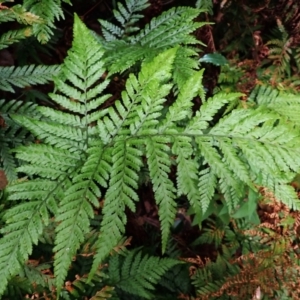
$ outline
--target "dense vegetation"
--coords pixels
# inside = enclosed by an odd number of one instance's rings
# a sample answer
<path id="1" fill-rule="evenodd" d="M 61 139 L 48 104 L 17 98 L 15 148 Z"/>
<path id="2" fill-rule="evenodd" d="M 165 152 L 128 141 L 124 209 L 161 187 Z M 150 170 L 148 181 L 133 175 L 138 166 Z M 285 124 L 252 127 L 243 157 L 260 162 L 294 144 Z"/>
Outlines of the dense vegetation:
<path id="1" fill-rule="evenodd" d="M 300 67 L 300 5 L 294 0 L 232 1 L 131 0 L 117 1 L 69 0 L 0 1 L 0 208 L 0 299 L 237 299 L 300 299 L 300 251 L 298 246 L 300 226 L 300 129 L 299 71 Z"/>

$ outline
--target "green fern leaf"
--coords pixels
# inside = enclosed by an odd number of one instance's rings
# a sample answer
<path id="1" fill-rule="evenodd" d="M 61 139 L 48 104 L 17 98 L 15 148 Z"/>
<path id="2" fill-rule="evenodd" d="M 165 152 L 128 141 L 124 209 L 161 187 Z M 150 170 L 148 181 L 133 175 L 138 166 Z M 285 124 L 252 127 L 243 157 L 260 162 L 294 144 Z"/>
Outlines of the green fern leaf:
<path id="1" fill-rule="evenodd" d="M 70 83 L 59 79 L 56 82 L 56 87 L 66 95 L 50 94 L 51 98 L 58 103 L 79 114 L 81 118 L 74 118 L 69 115 L 57 114 L 56 119 L 62 118 L 63 123 L 75 125 L 68 130 L 68 126 L 60 126 L 56 127 L 52 125 L 48 128 L 44 124 L 42 128 L 47 131 L 60 138 L 73 140 L 78 143 L 76 148 L 68 148 L 74 156 L 74 150 L 82 155 L 78 163 L 79 169 L 76 170 L 76 162 L 73 163 L 76 171 L 72 175 L 72 185 L 67 187 L 65 195 L 62 199 L 60 205 L 58 212 L 57 219 L 60 223 L 56 230 L 57 232 L 56 245 L 53 251 L 56 251 L 55 262 L 56 283 L 59 290 L 62 286 L 72 259 L 83 240 L 85 235 L 89 230 L 89 219 L 93 218 L 94 213 L 92 205 L 98 208 L 101 191 L 97 182 L 105 186 L 108 178 L 108 169 L 110 158 L 102 143 L 93 144 L 93 136 L 96 132 L 89 126 L 94 120 L 94 118 L 98 119 L 99 114 L 91 112 L 106 100 L 109 96 L 97 96 L 107 86 L 107 82 L 104 82 L 95 87 L 92 87 L 97 80 L 99 80 L 104 72 L 103 65 L 101 61 L 103 53 L 102 49 L 93 38 L 84 24 L 80 22 L 77 16 L 75 18 L 73 47 L 70 51 L 63 68 L 64 74 Z M 44 113 L 56 115 L 53 111 L 46 109 Z M 67 96 L 71 97 L 76 97 L 76 102 L 72 103 Z M 62 143 L 58 143 L 55 147 L 62 147 Z M 89 143 L 91 147 L 84 153 Z M 79 56 L 83 61 L 78 61 Z M 53 143 L 49 139 L 47 143 Z M 84 156 L 85 162 L 82 161 Z M 76 88 L 71 85 L 72 83 Z"/>
<path id="2" fill-rule="evenodd" d="M 39 66 L 29 65 L 31 66 L 15 67 L 0 67 L 0 89 L 5 91 L 14 92 L 13 85 L 19 87 L 24 87 L 36 84 L 43 84 L 51 80 L 54 76 L 58 74 L 60 70 L 60 67 L 56 65 L 51 66 L 47 66 L 43 65 Z"/>
<path id="3" fill-rule="evenodd" d="M 208 208 L 211 202 L 215 193 L 215 190 L 217 186 L 217 175 L 213 172 L 212 172 L 211 168 L 207 168 L 199 172 L 199 176 L 198 189 L 199 187 L 201 206 L 204 213 Z"/>
<path id="4" fill-rule="evenodd" d="M 203 204 L 200 197 L 200 191 L 197 186 L 197 182 L 198 178 L 197 174 L 199 165 L 196 159 L 192 158 L 193 152 L 192 143 L 192 139 L 189 137 L 180 137 L 182 138 L 177 138 L 173 145 L 172 152 L 177 156 L 176 160 L 177 164 L 177 196 L 186 195 L 189 201 L 194 212 L 197 216 L 201 216 L 202 212 L 201 207 L 205 212 L 207 203 Z M 202 207 L 200 206 L 202 202 Z"/>
<path id="5" fill-rule="evenodd" d="M 27 25 L 31 25 L 35 23 L 41 23 L 41 20 L 39 16 L 32 14 L 34 13 L 27 12 L 23 6 L 19 5 L 14 6 L 6 9 L 2 9 L 0 15 L 0 23 L 10 21 L 16 20 L 20 23 Z"/>
<path id="6" fill-rule="evenodd" d="M 160 130 L 162 132 L 170 128 L 179 122 L 184 121 L 191 118 L 192 114 L 192 108 L 193 104 L 192 100 L 199 94 L 204 94 L 204 89 L 202 84 L 202 80 L 204 69 L 196 72 L 191 76 L 185 82 L 180 90 L 179 94 L 175 102 L 170 106 L 167 114 L 165 120 L 163 120 Z M 173 66 L 176 68 L 176 65 Z M 175 60 L 176 62 L 176 57 Z"/>
<path id="7" fill-rule="evenodd" d="M 200 42 L 188 35 L 198 28 L 204 25 L 204 23 L 196 23 L 192 20 L 197 17 L 203 10 L 196 9 L 189 7 L 176 7 L 169 10 L 161 14 L 159 17 L 152 19 L 150 23 L 146 25 L 145 29 L 140 32 L 137 36 L 131 38 L 131 42 L 137 43 L 138 42 L 143 46 L 164 49 L 171 46 L 182 44 L 197 44 Z M 174 27 L 177 28 L 176 32 L 176 36 L 174 36 Z"/>
<path id="8" fill-rule="evenodd" d="M 11 101 L 0 100 L 0 116 L 4 122 L 3 126 L 0 127 L 0 142 L 1 146 L 0 153 L 0 165 L 4 170 L 9 181 L 16 180 L 17 176 L 16 172 L 17 162 L 11 150 L 15 147 L 19 146 L 27 142 L 27 143 L 33 140 L 32 136 L 26 129 L 22 127 L 12 119 L 12 116 L 35 116 L 37 120 L 41 116 L 37 113 L 37 105 L 29 102 L 25 104 L 23 101 L 9 100 Z"/>
<path id="9" fill-rule="evenodd" d="M 132 210 L 136 209 L 133 201 L 139 200 L 135 191 L 138 181 L 138 173 L 142 164 L 141 158 L 143 153 L 138 147 L 145 143 L 149 143 L 147 136 L 158 133 L 155 128 L 158 124 L 157 118 L 161 116 L 162 104 L 171 88 L 170 84 L 163 84 L 171 77 L 172 65 L 176 54 L 177 48 L 162 53 L 151 62 L 143 64 L 142 68 L 137 79 L 132 73 L 126 84 L 126 92 L 122 92 L 123 104 L 116 102 L 116 111 L 112 108 L 108 110 L 108 114 L 98 124 L 100 130 L 102 141 L 106 144 L 110 143 L 114 141 L 113 158 L 113 163 L 109 188 L 106 194 L 103 212 L 104 216 L 101 224 L 102 229 L 97 246 L 98 250 L 96 255 L 91 274 L 96 271 L 98 266 L 122 237 L 125 229 L 126 217 L 124 213 L 125 206 L 127 206 Z M 165 212 L 168 206 L 173 207 L 173 211 L 169 212 L 168 219 L 163 221 L 165 230 L 164 235 L 164 243 L 166 243 L 169 228 L 173 221 L 176 211 L 174 207 L 175 205 L 170 199 L 166 199 L 165 204 L 158 193 L 158 202 L 163 206 L 162 210 Z M 128 141 L 128 134 L 132 134 L 132 139 Z M 166 158 L 165 164 L 168 165 L 170 161 Z M 171 196 L 173 200 L 175 196 L 174 192 Z M 160 69 L 163 63 L 165 69 Z M 165 176 L 167 172 L 161 170 Z M 161 147 L 165 147 L 162 142 Z M 133 138 L 136 134 L 137 138 Z"/>
<path id="10" fill-rule="evenodd" d="M 199 134 L 209 126 L 209 121 L 213 121 L 213 116 L 225 105 L 230 102 L 232 102 L 239 98 L 242 94 L 237 93 L 233 93 L 227 94 L 218 93 L 212 98 L 210 98 L 201 106 L 200 111 L 196 112 L 196 116 L 193 118 L 191 120 L 187 126 L 185 130 L 185 133 L 198 135 Z"/>
<path id="11" fill-rule="evenodd" d="M 270 87 L 264 86 L 257 86 L 251 93 L 249 97 L 249 101 L 254 101 L 257 105 L 266 107 L 266 108 L 275 112 L 284 118 L 288 121 L 292 121 L 292 123 L 296 125 L 300 125 L 300 111 L 299 107 L 300 101 L 298 96 L 296 95 L 289 94 L 285 92 L 280 92 Z"/>
<path id="12" fill-rule="evenodd" d="M 216 191 L 221 195 L 220 200 L 224 201 L 224 210 L 234 213 L 237 206 L 241 204 L 246 194 L 261 185 L 272 192 L 277 199 L 298 210 L 300 202 L 289 183 L 296 173 L 300 172 L 299 144 L 300 136 L 295 123 L 285 114 L 270 108 L 272 102 L 225 110 L 233 103 L 239 102 L 240 93 L 219 93 L 205 101 L 201 82 L 203 70 L 198 71 L 196 65 L 190 64 L 189 70 L 175 82 L 180 87 L 177 99 L 168 108 L 166 99 L 174 87 L 179 46 L 171 49 L 172 43 L 188 45 L 196 41 L 188 34 L 195 28 L 191 21 L 200 11 L 186 8 L 177 8 L 164 13 L 134 37 L 130 36 L 127 40 L 98 43 L 79 19 L 75 17 L 73 44 L 64 63 L 59 77 L 55 78 L 56 91 L 50 95 L 51 99 L 62 108 L 58 111 L 52 108 L 35 107 L 37 115 L 18 114 L 19 104 L 10 110 L 16 113 L 12 116 L 3 114 L 13 130 L 17 128 L 12 122 L 16 121 L 34 134 L 41 142 L 13 150 L 16 156 L 22 163 L 16 171 L 26 173 L 30 179 L 25 178 L 8 187 L 9 199 L 16 202 L 4 215 L 5 224 L 1 231 L 3 237 L 0 241 L 0 294 L 4 291 L 9 279 L 19 272 L 49 223 L 49 218 L 54 217 L 56 226 L 54 267 L 56 287 L 59 296 L 72 260 L 85 239 L 95 214 L 94 209 L 100 209 L 100 200 L 105 192 L 100 228 L 94 248 L 94 260 L 89 276 L 89 282 L 93 279 L 100 265 L 124 237 L 126 221 L 126 207 L 133 211 L 138 200 L 137 190 L 141 168 L 146 163 L 158 208 L 162 234 L 162 251 L 166 250 L 170 230 L 176 214 L 176 196 L 185 194 L 197 219 L 201 221 L 203 212 L 209 207 L 213 207 L 213 197 Z M 154 50 L 145 59 L 138 74 L 130 74 L 120 98 L 110 108 L 99 109 L 110 96 L 104 93 L 109 80 L 102 80 L 109 53 L 103 48 L 114 43 L 124 47 L 128 44 Z M 163 260 L 157 260 L 135 253 L 122 260 L 122 271 L 111 274 L 119 289 L 130 293 L 132 284 L 137 286 L 136 293 L 138 297 L 151 298 L 150 292 L 167 268 Z M 204 103 L 195 114 L 192 109 L 193 98 L 200 94 Z M 176 186 L 170 178 L 171 163 L 176 164 Z M 132 269 L 148 276 L 146 281 L 141 274 L 130 283 Z M 111 270 L 120 267 L 119 260 L 113 257 L 110 262 Z M 124 21 L 127 7 L 119 6 L 121 16 L 119 21 Z M 172 40 L 170 25 L 178 29 L 179 34 Z M 192 59 L 192 52 L 184 50 L 182 55 Z M 169 49 L 157 55 L 151 61 L 151 56 L 165 48 Z M 178 28 L 177 21 L 183 22 L 182 28 Z M 119 61 L 111 66 L 120 68 Z M 260 94 L 255 101 L 260 104 Z M 295 98 L 287 104 L 296 103 Z M 162 271 L 157 266 L 165 266 Z"/>
<path id="13" fill-rule="evenodd" d="M 108 169 L 110 158 L 103 149 L 103 144 L 101 143 L 87 151 L 87 142 L 92 144 L 96 129 L 90 126 L 94 120 L 99 118 L 99 113 L 93 111 L 110 96 L 97 96 L 107 86 L 107 82 L 93 87 L 94 83 L 100 78 L 104 72 L 102 60 L 103 50 L 90 34 L 88 30 L 77 18 L 75 24 L 74 33 L 75 37 L 73 46 L 63 68 L 64 76 L 69 80 L 56 79 L 57 87 L 61 94 L 51 94 L 52 99 L 62 105 L 69 107 L 68 103 L 72 101 L 64 95 L 72 94 L 74 101 L 80 109 L 76 118 L 69 113 L 56 112 L 49 108 L 41 108 L 40 112 L 44 115 L 43 121 L 20 115 L 15 115 L 14 119 L 21 123 L 33 132 L 48 145 L 35 144 L 25 148 L 19 148 L 16 152 L 16 157 L 28 163 L 21 166 L 19 170 L 28 174 L 38 175 L 38 178 L 14 185 L 10 187 L 11 199 L 19 200 L 26 199 L 31 200 L 11 209 L 6 215 L 7 227 L 3 229 L 4 238 L 3 243 L 10 241 L 7 245 L 15 250 L 1 251 L 0 263 L 4 261 L 8 262 L 1 275 L 5 284 L 10 276 L 15 274 L 20 266 L 19 262 L 26 260 L 32 249 L 32 244 L 36 243 L 49 219 L 49 211 L 54 214 L 60 223 L 57 228 L 55 261 L 56 283 L 59 291 L 62 286 L 70 263 L 85 235 L 89 230 L 89 220 L 94 215 L 92 205 L 99 206 L 100 189 L 95 182 L 99 182 L 105 186 L 108 179 Z M 95 157 L 99 151 L 98 162 L 94 165 Z M 78 57 L 82 58 L 85 62 L 80 64 Z M 95 171 L 95 167 L 100 169 L 99 173 Z M 25 237 L 20 242 L 19 236 Z M 86 47 L 80 47 L 86 42 Z M 60 202 L 58 209 L 58 198 Z M 40 158 L 35 157 L 40 154 Z M 58 186 L 56 182 L 61 182 Z"/>
<path id="14" fill-rule="evenodd" d="M 104 260 L 110 252 L 118 243 L 122 236 L 125 232 L 126 216 L 124 212 L 126 204 L 133 212 L 135 209 L 134 201 L 139 200 L 135 189 L 137 188 L 138 176 L 137 174 L 142 164 L 141 157 L 141 152 L 133 146 L 133 144 L 120 140 L 122 141 L 116 143 L 112 154 L 113 158 L 113 165 L 111 173 L 111 179 L 109 183 L 109 188 L 106 194 L 103 212 L 104 215 L 101 224 L 102 231 L 97 242 L 97 252 L 90 275 L 94 273 L 97 269 L 99 264 Z"/>
<path id="15" fill-rule="evenodd" d="M 169 10 L 151 21 L 145 28 L 135 35 L 131 35 L 120 40 L 119 35 L 123 32 L 111 25 L 110 34 L 115 34 L 111 36 L 106 31 L 108 42 L 98 39 L 106 50 L 106 63 L 111 73 L 121 72 L 127 69 L 139 61 L 145 58 L 150 60 L 163 50 L 171 48 L 180 45 L 184 46 L 194 44 L 202 44 L 199 41 L 189 34 L 198 28 L 208 23 L 192 22 L 203 10 L 186 7 L 178 7 Z M 176 83 L 183 84 L 184 80 L 188 78 L 188 75 L 193 73 L 193 68 L 197 69 L 198 63 L 190 57 L 197 55 L 196 52 L 190 48 L 185 48 L 178 51 L 178 58 L 174 63 L 178 66 L 174 70 Z M 130 2 L 136 2 L 131 0 Z"/>
<path id="16" fill-rule="evenodd" d="M 17 273 L 22 267 L 23 262 L 27 260 L 32 251 L 32 244 L 37 244 L 39 237 L 43 231 L 43 227 L 49 223 L 49 216 L 48 209 L 50 208 L 57 207 L 54 197 L 58 195 L 61 196 L 61 190 L 56 186 L 55 182 L 50 183 L 47 181 L 37 180 L 32 182 L 24 182 L 10 187 L 11 197 L 12 200 L 28 199 L 32 200 L 29 202 L 25 202 L 8 210 L 5 214 L 6 227 L 1 230 L 3 237 L 0 241 L 0 260 L 1 272 L 0 277 L 1 281 L 0 286 L 0 293 L 3 294 L 10 277 L 17 274 Z M 50 207 L 47 206 L 49 202 Z"/>
<path id="17" fill-rule="evenodd" d="M 212 15 L 213 15 L 213 1 L 211 0 L 197 0 L 196 5 L 196 7 L 200 9 L 207 10 L 208 13 Z"/>
<path id="18" fill-rule="evenodd" d="M 171 164 L 168 153 L 170 150 L 166 143 L 171 142 L 168 139 L 160 137 L 153 137 L 153 138 L 146 140 L 146 148 L 148 163 L 149 170 L 155 196 L 156 201 L 159 207 L 159 218 L 161 223 L 162 237 L 162 248 L 163 252 L 165 251 L 170 231 L 170 226 L 174 221 L 176 213 L 176 204 L 175 200 L 176 196 L 175 192 L 176 192 L 175 188 L 172 182 L 169 178 L 170 168 L 170 164 Z"/>
<path id="19" fill-rule="evenodd" d="M 197 58 L 197 52 L 194 50 L 187 47 L 180 47 L 177 52 L 176 57 L 174 63 L 174 67 L 173 76 L 174 80 L 178 87 L 179 92 L 181 90 L 186 81 L 190 79 L 199 67 L 199 65 L 195 59 L 196 56 Z M 205 99 L 205 94 L 204 89 L 201 94 L 201 98 Z"/>
<path id="20" fill-rule="evenodd" d="M 121 28 L 111 23 L 104 20 L 99 20 L 100 24 L 102 25 L 102 29 L 103 35 L 107 41 L 112 41 L 116 39 L 123 38 L 123 36 L 126 40 L 126 35 L 139 30 L 139 28 L 133 25 L 144 16 L 138 13 L 147 8 L 149 4 L 147 0 L 126 0 L 126 6 L 119 2 L 117 4 L 118 10 L 113 10 L 114 17 L 117 19 L 121 26 Z"/>
<path id="21" fill-rule="evenodd" d="M 12 44 L 17 42 L 22 39 L 24 39 L 31 36 L 33 34 L 32 29 L 31 27 L 26 27 L 21 29 L 15 30 L 11 30 L 5 33 L 0 36 L 0 50 L 8 47 Z"/>
<path id="22" fill-rule="evenodd" d="M 41 43 L 46 43 L 50 38 L 52 34 L 52 30 L 55 26 L 54 25 L 54 21 L 64 17 L 61 2 L 61 0 L 24 0 L 23 7 L 35 15 L 39 16 L 43 21 L 42 23 L 33 25 L 33 33 Z"/>
<path id="23" fill-rule="evenodd" d="M 119 255 L 115 255 L 110 258 L 109 265 L 109 274 L 110 282 L 117 288 L 128 293 L 147 299 L 153 299 L 153 295 L 151 294 L 151 290 L 154 290 L 156 285 L 164 273 L 174 266 L 180 263 L 180 261 L 167 258 L 161 258 L 145 255 L 143 257 L 141 252 L 133 251 L 127 252 L 126 258 L 123 258 Z"/>
<path id="24" fill-rule="evenodd" d="M 276 194 L 277 189 L 280 196 L 280 200 L 291 207 L 299 207 L 299 202 L 297 196 L 287 185 L 291 180 L 291 170 L 297 173 L 299 169 L 299 159 L 296 155 L 295 150 L 299 147 L 297 142 L 299 133 L 282 122 L 278 122 L 278 115 L 264 109 L 264 107 L 260 107 L 254 110 L 235 110 L 227 117 L 222 119 L 215 127 L 210 130 L 210 134 L 214 135 L 214 140 L 221 142 L 225 136 L 231 139 L 231 145 L 236 149 L 231 152 L 231 157 L 226 164 L 229 168 L 234 169 L 235 176 L 238 176 L 243 181 L 250 180 L 244 177 L 246 170 L 243 162 L 245 158 L 251 168 L 249 174 L 252 181 L 254 180 L 259 184 L 268 188 Z M 213 159 L 212 152 L 219 156 L 212 147 L 209 154 L 207 149 L 205 159 Z M 231 191 L 227 191 L 228 196 L 234 196 Z M 286 197 L 284 193 L 279 191 L 287 189 Z M 219 170 L 219 175 L 224 170 Z M 238 189 L 234 189 L 238 195 Z M 236 158 L 239 152 L 238 161 Z M 235 186 L 230 184 L 231 188 Z M 291 165 L 292 159 L 294 163 Z M 294 197 L 290 197 L 292 193 Z"/>

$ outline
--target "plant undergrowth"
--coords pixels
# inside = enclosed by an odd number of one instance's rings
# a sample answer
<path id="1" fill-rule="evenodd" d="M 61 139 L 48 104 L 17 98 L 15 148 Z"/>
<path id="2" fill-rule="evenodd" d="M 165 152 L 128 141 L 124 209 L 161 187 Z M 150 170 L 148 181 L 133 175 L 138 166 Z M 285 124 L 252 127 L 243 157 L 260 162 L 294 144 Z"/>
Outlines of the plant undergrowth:
<path id="1" fill-rule="evenodd" d="M 0 274 L 0 299 L 230 299 L 299 299 L 299 256 L 298 237 L 299 229 L 300 119 L 298 34 L 300 10 L 296 1 L 265 1 L 259 4 L 247 1 L 242 6 L 235 1 L 197 1 L 189 5 L 167 1 L 130 0 L 118 2 L 90 1 L 88 11 L 82 1 L 25 0 L 20 3 L 0 2 L 0 22 L 5 24 L 7 29 L 0 37 L 1 54 L 0 65 L 0 197 L 1 201 Z M 32 41 L 31 47 L 36 55 L 21 52 L 27 41 Z M 271 16 L 272 21 L 261 18 L 267 14 Z M 280 18 L 277 11 L 285 12 Z"/>

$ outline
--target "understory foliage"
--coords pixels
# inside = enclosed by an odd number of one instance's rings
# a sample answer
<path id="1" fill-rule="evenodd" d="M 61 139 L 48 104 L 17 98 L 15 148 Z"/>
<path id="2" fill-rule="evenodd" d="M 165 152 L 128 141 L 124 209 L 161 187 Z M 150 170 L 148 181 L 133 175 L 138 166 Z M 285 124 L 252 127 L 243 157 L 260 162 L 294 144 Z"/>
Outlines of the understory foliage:
<path id="1" fill-rule="evenodd" d="M 16 93 L 21 89 L 54 81 L 54 87 L 49 95 L 50 102 L 0 99 L 0 194 L 1 198 L 0 279 L 0 293 L 4 299 L 36 297 L 42 299 L 188 299 L 272 299 L 276 297 L 297 299 L 299 275 L 299 258 L 298 239 L 300 206 L 298 176 L 300 172 L 300 135 L 299 131 L 300 99 L 295 90 L 289 93 L 274 88 L 275 84 L 266 84 L 267 72 L 279 65 L 277 76 L 291 77 L 293 70 L 293 56 L 298 67 L 298 50 L 289 51 L 290 38 L 281 22 L 276 22 L 283 39 L 270 39 L 265 46 L 272 46 L 265 69 L 261 69 L 261 78 L 249 89 L 238 85 L 245 73 L 244 67 L 232 65 L 220 53 L 208 54 L 199 59 L 203 43 L 192 33 L 210 26 L 210 22 L 201 22 L 201 17 L 213 14 L 212 1 L 197 1 L 196 8 L 184 6 L 170 8 L 154 18 L 141 29 L 142 12 L 150 7 L 149 1 L 126 0 L 115 5 L 113 12 L 115 20 L 100 19 L 102 36 L 92 32 L 76 14 L 74 18 L 72 45 L 61 65 L 0 66 L 0 89 L 6 93 Z M 0 20 L 5 23 L 14 20 L 30 26 L 15 33 L 10 31 L 0 37 L 0 46 L 4 48 L 26 36 L 23 31 L 27 30 L 43 44 L 53 35 L 54 21 L 63 17 L 62 1 L 26 1 L 21 5 L 5 7 L 0 4 Z M 142 203 L 142 189 L 150 191 L 157 214 L 158 234 L 148 235 L 153 244 L 140 246 L 128 233 L 130 215 L 137 215 Z M 219 86 L 207 95 L 204 66 L 221 66 Z M 197 230 L 197 237 L 187 243 L 177 224 Z M 116 96 L 110 93 L 116 74 L 122 78 L 122 89 Z M 210 256 L 198 254 L 207 247 Z M 147 230 L 144 219 L 138 221 Z"/>

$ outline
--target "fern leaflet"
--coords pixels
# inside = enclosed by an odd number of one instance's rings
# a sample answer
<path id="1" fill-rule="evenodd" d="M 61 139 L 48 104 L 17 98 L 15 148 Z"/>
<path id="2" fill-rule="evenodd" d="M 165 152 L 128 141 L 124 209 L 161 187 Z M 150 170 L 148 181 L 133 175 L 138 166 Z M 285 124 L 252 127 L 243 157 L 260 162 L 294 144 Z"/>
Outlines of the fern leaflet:
<path id="1" fill-rule="evenodd" d="M 110 258 L 109 265 L 109 275 L 111 283 L 117 288 L 128 293 L 147 299 L 153 299 L 153 296 L 150 291 L 155 289 L 154 285 L 158 283 L 163 274 L 172 267 L 180 263 L 179 261 L 168 258 L 163 258 L 161 259 L 157 257 L 145 255 L 143 256 L 141 252 L 131 251 L 123 258 L 119 255 L 115 255 Z"/>

